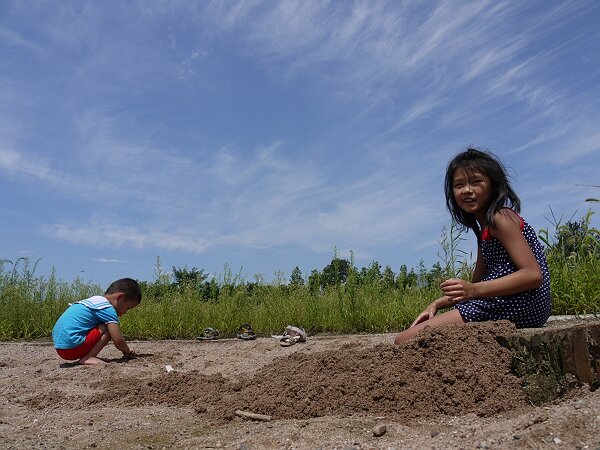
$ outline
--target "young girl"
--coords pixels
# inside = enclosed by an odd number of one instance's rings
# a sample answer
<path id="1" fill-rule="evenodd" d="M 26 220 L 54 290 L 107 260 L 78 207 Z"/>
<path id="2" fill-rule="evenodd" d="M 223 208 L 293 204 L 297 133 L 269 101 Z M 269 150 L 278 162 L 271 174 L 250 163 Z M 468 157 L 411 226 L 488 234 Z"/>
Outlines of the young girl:
<path id="1" fill-rule="evenodd" d="M 444 324 L 508 319 L 518 327 L 539 327 L 545 323 L 551 312 L 550 278 L 544 252 L 533 228 L 520 217 L 520 200 L 510 185 L 506 172 L 501 162 L 491 154 L 474 149 L 468 149 L 455 157 L 448 166 L 445 181 L 446 204 L 453 218 L 459 223 L 473 230 L 478 240 L 478 253 L 472 282 L 459 279 L 448 279 L 441 284 L 444 295 L 430 304 L 416 319 L 410 327 L 396 336 L 395 343 L 399 344 L 413 337 L 426 326 L 439 326 Z M 436 315 L 439 309 L 455 307 L 442 314 Z"/>

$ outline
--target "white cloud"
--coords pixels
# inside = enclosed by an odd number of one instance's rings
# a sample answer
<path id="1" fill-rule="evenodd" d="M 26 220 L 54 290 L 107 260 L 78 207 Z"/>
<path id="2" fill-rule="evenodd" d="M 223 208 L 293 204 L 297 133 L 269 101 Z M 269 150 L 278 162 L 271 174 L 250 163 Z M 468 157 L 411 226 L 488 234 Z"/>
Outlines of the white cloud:
<path id="1" fill-rule="evenodd" d="M 0 140 L 0 170 L 13 178 L 51 188 L 81 207 L 81 217 L 53 217 L 44 231 L 57 239 L 87 245 L 179 250 L 199 254 L 217 246 L 268 247 L 296 244 L 328 254 L 334 244 L 368 256 L 374 247 L 409 242 L 414 245 L 429 228 L 436 234 L 445 219 L 440 181 L 447 158 L 468 143 L 491 147 L 516 143 L 505 155 L 534 162 L 537 171 L 560 166 L 572 177 L 577 162 L 597 155 L 600 136 L 591 125 L 598 116 L 592 101 L 582 110 L 570 94 L 578 89 L 557 79 L 560 60 L 572 42 L 543 46 L 579 9 L 574 3 L 521 18 L 529 6 L 519 2 L 387 2 L 258 1 L 218 2 L 207 4 L 138 4 L 142 14 L 134 7 L 121 7 L 122 18 L 99 6 L 66 6 L 43 27 L 49 37 L 45 46 L 9 34 L 10 45 L 25 49 L 25 54 L 46 49 L 67 69 L 49 80 L 47 86 L 67 86 L 54 113 L 61 114 L 54 147 L 37 147 L 32 136 L 40 117 L 23 115 L 23 110 L 54 103 L 50 92 L 21 101 L 16 94 L 17 77 L 3 80 Z M 327 126 L 304 127 L 301 119 L 295 131 L 265 126 L 275 107 L 252 106 L 261 114 L 240 117 L 235 104 L 255 99 L 243 95 L 252 84 L 276 96 L 283 95 L 300 118 L 304 101 L 315 103 Z M 112 35 L 98 25 L 114 15 L 119 32 Z M 86 217 L 90 209 L 109 211 L 113 218 Z M 238 67 L 251 68 L 239 86 Z M 172 94 L 179 95 L 177 108 L 167 108 Z M 534 165 L 515 168 L 531 175 Z M 229 111 L 219 111 L 221 96 Z M 185 96 L 203 106 L 195 109 Z M 431 247 L 431 234 L 421 244 Z M 218 126 L 213 115 L 224 114 Z M 214 82 L 215 89 L 198 89 Z M 204 68 L 214 71 L 205 79 Z M 556 193 L 539 189 L 548 197 Z M 229 53 L 220 56 L 221 45 Z"/>
<path id="2" fill-rule="evenodd" d="M 565 164 L 589 155 L 600 155 L 600 131 L 596 130 L 588 130 L 588 132 L 583 132 L 574 139 L 555 151 L 550 156 L 552 162 L 560 164 Z"/>
<path id="3" fill-rule="evenodd" d="M 44 227 L 44 233 L 56 239 L 62 240 L 76 244 L 82 244 L 98 246 L 119 247 L 133 247 L 138 249 L 151 248 L 166 250 L 176 250 L 197 253 L 201 253 L 212 245 L 210 241 L 187 234 L 179 234 L 175 231 L 146 230 L 131 226 L 121 226 L 117 225 L 91 222 L 85 226 L 80 226 L 61 224 L 55 224 Z"/>
<path id="4" fill-rule="evenodd" d="M 92 260 L 96 262 L 104 263 L 109 264 L 118 264 L 127 263 L 127 261 L 122 260 L 118 259 L 104 258 L 93 258 Z"/>
<path id="5" fill-rule="evenodd" d="M 8 149 L 4 149 L 0 148 L 0 166 L 7 170 L 12 171 L 18 170 L 20 163 L 21 156 L 20 153 Z"/>

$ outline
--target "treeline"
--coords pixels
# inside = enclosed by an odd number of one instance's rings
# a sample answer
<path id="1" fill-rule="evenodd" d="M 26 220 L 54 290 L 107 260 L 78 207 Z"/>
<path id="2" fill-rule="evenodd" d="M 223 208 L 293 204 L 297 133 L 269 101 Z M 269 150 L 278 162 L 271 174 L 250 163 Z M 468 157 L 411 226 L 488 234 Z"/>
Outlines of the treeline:
<path id="1" fill-rule="evenodd" d="M 433 268 L 427 269 L 422 260 L 416 272 L 414 268 L 409 269 L 403 264 L 396 274 L 388 264 L 383 270 L 379 262 L 374 261 L 366 267 L 356 268 L 351 261 L 334 256 L 331 262 L 321 270 L 313 269 L 307 278 L 303 276 L 301 269 L 297 266 L 292 269 L 289 280 L 280 272 L 276 273 L 276 278 L 271 284 L 261 280 L 261 276 L 255 276 L 259 281 L 247 281 L 240 275 L 232 277 L 230 269 L 226 264 L 224 272 L 225 276 L 221 279 L 214 277 L 210 279 L 203 269 L 173 266 L 171 273 L 162 272 L 162 276 L 151 282 L 141 281 L 142 290 L 152 299 L 177 291 L 192 294 L 197 294 L 199 299 L 206 301 L 218 301 L 220 293 L 225 292 L 229 295 L 235 290 L 242 290 L 249 295 L 265 289 L 276 289 L 288 292 L 300 289 L 306 289 L 313 294 L 323 293 L 327 289 L 353 284 L 359 286 L 368 285 L 378 287 L 383 290 L 398 289 L 405 289 L 410 287 L 427 288 L 437 285 L 452 274 L 438 263 L 434 263 Z M 463 271 L 467 271 L 471 268 L 465 264 Z M 157 264 L 160 269 L 160 258 L 157 258 Z"/>
<path id="2" fill-rule="evenodd" d="M 281 271 L 276 272 L 273 281 L 267 282 L 262 275 L 255 275 L 253 281 L 247 281 L 241 273 L 234 274 L 228 265 L 218 277 L 208 275 L 203 269 L 172 266 L 170 271 L 164 270 L 157 257 L 154 281 L 142 281 L 143 303 L 131 313 L 123 317 L 122 325 L 127 337 L 140 339 L 193 338 L 206 327 L 217 327 L 224 336 L 233 336 L 241 323 L 250 322 L 258 333 L 264 335 L 280 331 L 288 324 L 302 325 L 310 333 L 331 332 L 383 332 L 396 331 L 406 327 L 423 308 L 440 294 L 439 283 L 450 276 L 470 279 L 473 267 L 472 258 L 460 249 L 464 232 L 455 225 L 443 231 L 440 245 L 439 262 L 427 269 L 422 261 L 416 269 L 401 265 L 396 273 L 390 266 L 382 267 L 376 260 L 365 267 L 356 268 L 352 256 L 347 260 L 335 254 L 329 264 L 304 275 L 298 266 L 292 269 L 289 278 Z M 37 263 L 25 258 L 14 260 L 0 260 L 0 340 L 48 337 L 57 319 L 70 302 L 102 293 L 106 287 L 76 279 L 70 282 L 57 279 L 55 270 L 48 276 L 36 275 Z M 553 314 L 577 314 L 600 313 L 600 232 L 589 224 L 593 213 L 589 212 L 582 219 L 563 222 L 555 219 L 553 232 L 541 230 L 539 235 L 546 247 L 553 298 Z"/>
<path id="3" fill-rule="evenodd" d="M 258 290 L 275 289 L 286 291 L 297 289 L 307 289 L 312 294 L 322 293 L 327 289 L 343 286 L 350 284 L 354 286 L 374 286 L 384 290 L 402 290 L 410 287 L 425 288 L 437 287 L 443 281 L 452 277 L 470 279 L 475 264 L 460 247 L 460 243 L 464 240 L 463 231 L 454 223 L 448 232 L 444 229 L 442 234 L 440 258 L 443 262 L 436 262 L 431 268 L 427 268 L 422 259 L 417 268 L 408 268 L 404 263 L 396 273 L 389 264 L 383 267 L 377 260 L 360 269 L 355 266 L 352 254 L 349 259 L 340 258 L 335 253 L 330 263 L 320 270 L 314 268 L 306 278 L 298 266 L 292 268 L 289 280 L 282 271 L 276 271 L 274 282 L 266 283 L 262 275 L 254 275 L 255 281 L 247 281 L 240 273 L 233 274 L 230 267 L 226 264 L 222 276 L 209 279 L 209 275 L 203 269 L 173 266 L 170 274 L 162 268 L 159 256 L 156 260 L 155 280 L 151 282 L 141 282 L 144 291 L 152 298 L 176 291 L 197 295 L 200 300 L 218 300 L 221 293 L 226 291 L 229 296 L 235 290 L 241 290 L 250 296 Z M 562 224 L 555 218 L 555 232 L 551 236 L 547 230 L 541 230 L 540 237 L 546 248 L 547 256 L 550 265 L 571 266 L 578 261 L 598 259 L 600 252 L 600 235 L 597 229 L 590 226 L 592 211 L 577 221 L 570 220 Z"/>

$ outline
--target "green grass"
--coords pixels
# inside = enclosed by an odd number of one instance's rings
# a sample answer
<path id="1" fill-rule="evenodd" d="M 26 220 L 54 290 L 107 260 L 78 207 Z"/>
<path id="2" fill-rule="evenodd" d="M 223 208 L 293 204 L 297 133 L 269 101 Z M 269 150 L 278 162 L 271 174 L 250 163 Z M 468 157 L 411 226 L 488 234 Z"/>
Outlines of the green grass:
<path id="1" fill-rule="evenodd" d="M 175 292 L 162 298 L 145 301 L 137 308 L 123 317 L 122 323 L 125 334 L 131 337 L 150 339 L 177 338 L 193 338 L 208 326 L 219 329 L 224 336 L 235 336 L 236 329 L 244 322 L 250 322 L 257 334 L 266 336 L 283 330 L 287 324 L 302 325 L 309 333 L 384 332 L 402 329 L 436 296 L 436 292 L 413 288 L 405 290 L 373 290 L 372 286 L 363 286 L 357 289 L 352 298 L 349 294 L 347 286 L 333 287 L 313 296 L 307 288 L 295 288 L 263 286 L 249 295 L 240 287 L 221 295 L 218 300 L 203 301 L 192 293 Z"/>
<path id="2" fill-rule="evenodd" d="M 575 314 L 600 313 L 600 231 L 590 226 L 592 214 L 591 210 L 577 222 L 569 221 L 563 224 L 552 214 L 553 219 L 551 222 L 555 230 L 554 238 L 551 238 L 548 230 L 541 230 L 540 237 L 548 248 L 547 256 L 551 280 L 551 287 L 553 295 L 553 310 L 555 314 Z"/>
<path id="3" fill-rule="evenodd" d="M 248 283 L 226 270 L 222 280 L 212 282 L 212 288 L 204 291 L 185 285 L 174 285 L 159 266 L 157 281 L 142 283 L 143 303 L 122 318 L 122 329 L 128 339 L 188 339 L 196 337 L 206 327 L 218 328 L 224 336 L 233 336 L 241 323 L 249 322 L 260 336 L 280 333 L 287 324 L 302 326 L 310 333 L 366 333 L 399 331 L 409 325 L 420 311 L 441 294 L 438 287 L 442 277 L 458 275 L 468 279 L 473 266 L 457 258 L 464 255 L 455 244 L 463 238 L 452 228 L 450 233 L 443 233 L 441 258 L 444 268 L 440 274 L 440 266 L 426 274 L 421 267 L 421 281 L 405 286 L 397 283 L 391 284 L 380 277 L 361 279 L 359 271 L 352 267 L 346 282 L 320 290 L 308 285 L 296 286 L 281 283 L 267 284 L 259 278 L 257 283 Z M 35 276 L 36 264 L 24 257 L 14 261 L 0 260 L 0 340 L 46 338 L 50 336 L 54 324 L 69 303 L 103 292 L 103 287 L 77 279 L 72 282 L 57 280 L 54 271 L 47 277 Z M 553 314 L 583 314 L 600 312 L 600 291 L 598 282 L 600 271 L 600 233 L 590 225 L 590 212 L 576 226 L 556 222 L 553 236 L 545 229 L 539 233 L 547 248 L 553 296 Z"/>

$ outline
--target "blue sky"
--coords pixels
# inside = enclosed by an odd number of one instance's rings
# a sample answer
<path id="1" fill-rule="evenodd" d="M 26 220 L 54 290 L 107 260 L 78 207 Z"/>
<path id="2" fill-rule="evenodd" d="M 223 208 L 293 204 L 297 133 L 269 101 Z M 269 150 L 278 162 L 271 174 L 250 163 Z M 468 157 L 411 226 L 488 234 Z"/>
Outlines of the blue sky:
<path id="1" fill-rule="evenodd" d="M 172 266 L 197 267 L 218 277 L 227 265 L 251 282 L 258 273 L 270 281 L 278 269 L 288 275 L 297 264 L 305 275 L 330 263 L 335 247 L 340 257 L 348 257 L 351 249 L 358 268 L 376 260 L 397 272 L 402 263 L 415 268 L 422 258 L 427 268 L 438 260 L 440 233 L 449 223 L 442 190 L 445 167 L 453 155 L 470 145 L 494 151 L 512 170 L 515 188 L 523 200 L 522 215 L 537 229 L 548 226 L 549 206 L 559 215 L 580 217 L 592 204 L 583 200 L 600 196 L 600 180 L 600 3 L 596 1 L 248 1 L 32 2 L 0 1 L 0 258 L 40 260 L 36 273 L 46 275 L 54 265 L 59 277 L 68 281 L 78 277 L 104 285 L 123 276 L 152 281 L 157 255 L 168 272 Z"/>

